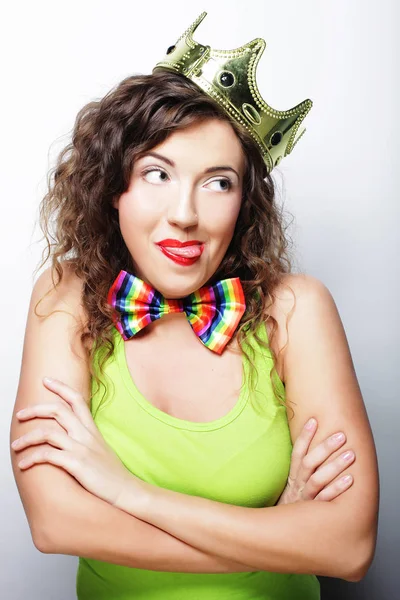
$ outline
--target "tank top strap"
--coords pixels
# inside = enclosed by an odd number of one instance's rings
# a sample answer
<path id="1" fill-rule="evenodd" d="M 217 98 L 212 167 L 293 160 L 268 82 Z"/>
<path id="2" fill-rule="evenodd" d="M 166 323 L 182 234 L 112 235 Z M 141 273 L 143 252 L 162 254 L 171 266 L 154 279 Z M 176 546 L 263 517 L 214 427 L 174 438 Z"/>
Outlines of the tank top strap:
<path id="1" fill-rule="evenodd" d="M 274 360 L 269 341 L 266 323 L 264 319 L 258 326 L 255 331 L 258 336 L 267 346 L 266 347 L 259 343 L 254 334 L 248 335 L 244 343 L 245 348 L 251 346 L 254 350 L 254 356 L 250 355 L 254 364 L 256 369 L 257 385 L 257 390 L 263 394 L 267 394 L 270 387 L 270 373 L 272 370 L 272 379 L 280 393 L 285 397 L 285 387 L 277 372 L 274 368 Z"/>

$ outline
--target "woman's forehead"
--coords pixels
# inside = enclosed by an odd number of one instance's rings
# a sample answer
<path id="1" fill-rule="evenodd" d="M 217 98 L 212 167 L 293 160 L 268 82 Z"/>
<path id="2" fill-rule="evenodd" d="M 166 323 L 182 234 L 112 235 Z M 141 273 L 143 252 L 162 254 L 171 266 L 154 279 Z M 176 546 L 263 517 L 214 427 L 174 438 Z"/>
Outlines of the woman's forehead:
<path id="1" fill-rule="evenodd" d="M 141 157 L 157 154 L 167 158 L 166 162 L 177 166 L 189 164 L 199 168 L 205 169 L 217 166 L 229 166 L 242 175 L 244 164 L 244 154 L 240 141 L 229 122 L 213 119 L 191 125 L 173 132 L 161 143 L 144 153 Z"/>

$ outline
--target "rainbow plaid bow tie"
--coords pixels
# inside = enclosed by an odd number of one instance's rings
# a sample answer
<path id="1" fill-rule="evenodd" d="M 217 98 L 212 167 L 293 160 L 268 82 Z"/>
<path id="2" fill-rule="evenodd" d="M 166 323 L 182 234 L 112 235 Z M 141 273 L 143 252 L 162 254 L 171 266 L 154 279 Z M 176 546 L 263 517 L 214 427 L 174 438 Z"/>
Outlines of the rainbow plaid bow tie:
<path id="1" fill-rule="evenodd" d="M 234 333 L 246 308 L 244 294 L 239 277 L 220 280 L 214 286 L 205 286 L 187 296 L 182 299 L 167 299 L 150 285 L 139 278 L 125 271 L 121 270 L 108 292 L 107 301 L 116 311 L 114 323 L 124 340 L 128 340 L 151 322 L 169 313 L 185 312 L 191 327 L 202 343 L 217 354 L 221 354 Z"/>

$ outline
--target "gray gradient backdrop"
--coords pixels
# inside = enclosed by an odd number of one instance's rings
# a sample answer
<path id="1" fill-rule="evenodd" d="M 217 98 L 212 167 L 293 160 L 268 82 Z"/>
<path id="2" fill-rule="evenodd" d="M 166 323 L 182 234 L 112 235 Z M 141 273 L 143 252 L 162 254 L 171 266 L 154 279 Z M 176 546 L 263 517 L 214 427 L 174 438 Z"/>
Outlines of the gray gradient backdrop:
<path id="1" fill-rule="evenodd" d="M 12 473 L 9 452 L 9 425 L 18 382 L 26 315 L 33 283 L 32 274 L 41 254 L 40 232 L 36 226 L 38 204 L 46 189 L 46 174 L 56 155 L 66 143 L 78 109 L 91 100 L 101 96 L 128 74 L 150 72 L 155 63 L 203 9 L 209 12 L 195 38 L 216 48 L 234 48 L 256 37 L 265 37 L 268 46 L 259 64 L 258 82 L 263 97 L 276 109 L 287 109 L 310 97 L 315 104 L 307 119 L 307 131 L 291 156 L 286 157 L 274 174 L 278 191 L 287 211 L 295 217 L 290 229 L 297 267 L 321 279 L 333 294 L 345 327 L 378 450 L 381 481 L 381 502 L 377 554 L 367 577 L 358 583 L 322 578 L 323 598 L 391 600 L 399 596 L 395 565 L 399 550 L 398 467 L 399 438 L 396 424 L 400 416 L 398 352 L 399 244 L 399 187 L 395 173 L 399 174 L 399 127 L 395 108 L 399 103 L 399 43 L 395 36 L 400 14 L 395 0 L 316 0 L 242 3 L 216 1 L 197 4 L 180 1 L 140 3 L 125 1 L 38 1 L 31 3 L 26 0 L 2 8 L 2 34 L 0 38 L 2 80 L 1 109 L 2 118 L 1 169 L 2 216 L 0 230 L 2 339 L 0 352 L 2 415 L 0 421 L 1 484 L 0 507 L 0 597 L 5 600 L 70 600 L 75 598 L 76 557 L 41 554 L 34 546 Z"/>

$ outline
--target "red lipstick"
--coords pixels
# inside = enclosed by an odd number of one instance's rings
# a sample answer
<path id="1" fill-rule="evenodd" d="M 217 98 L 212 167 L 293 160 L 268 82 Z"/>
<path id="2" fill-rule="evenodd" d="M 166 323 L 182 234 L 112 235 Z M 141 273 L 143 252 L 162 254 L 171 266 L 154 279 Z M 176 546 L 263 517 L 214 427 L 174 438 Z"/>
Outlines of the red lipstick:
<path id="1" fill-rule="evenodd" d="M 204 244 L 197 240 L 191 240 L 184 242 L 174 239 L 167 238 L 157 243 L 164 255 L 178 264 L 185 266 L 189 266 L 195 263 L 200 257 L 204 249 Z"/>
<path id="2" fill-rule="evenodd" d="M 183 242 L 179 241 L 180 240 L 168 238 L 163 240 L 159 242 L 156 243 L 161 246 L 174 247 L 184 247 L 193 245 L 197 244 L 201 246 L 202 242 L 198 240 L 191 240 Z"/>

